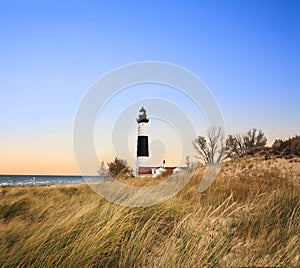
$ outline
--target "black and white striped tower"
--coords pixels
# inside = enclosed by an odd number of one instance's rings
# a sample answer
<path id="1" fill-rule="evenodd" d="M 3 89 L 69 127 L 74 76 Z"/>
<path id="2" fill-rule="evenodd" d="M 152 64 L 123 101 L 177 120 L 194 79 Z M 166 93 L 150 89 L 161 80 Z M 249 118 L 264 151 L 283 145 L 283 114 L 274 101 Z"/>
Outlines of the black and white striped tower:
<path id="1" fill-rule="evenodd" d="M 139 112 L 139 118 L 137 118 L 138 128 L 137 150 L 137 152 L 136 174 L 139 175 L 139 168 L 142 167 L 149 167 L 149 156 L 148 135 L 148 125 L 149 119 L 148 119 L 146 114 L 146 110 L 142 107 Z"/>

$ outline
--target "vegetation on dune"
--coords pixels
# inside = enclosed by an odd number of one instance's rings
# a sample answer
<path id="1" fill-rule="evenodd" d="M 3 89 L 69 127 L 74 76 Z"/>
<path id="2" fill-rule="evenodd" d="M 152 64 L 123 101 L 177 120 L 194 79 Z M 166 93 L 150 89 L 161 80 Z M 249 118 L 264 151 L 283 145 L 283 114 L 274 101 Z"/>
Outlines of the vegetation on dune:
<path id="1" fill-rule="evenodd" d="M 227 153 L 226 157 L 228 158 L 237 157 L 241 157 L 247 155 L 253 155 L 258 152 L 265 148 L 267 141 L 267 139 L 264 134 L 262 130 L 258 130 L 254 128 L 249 130 L 246 134 L 242 135 L 237 134 L 235 135 L 229 135 L 226 141 L 226 153 Z"/>
<path id="2" fill-rule="evenodd" d="M 217 128 L 216 127 L 212 127 L 207 130 L 207 136 L 199 136 L 193 141 L 193 145 L 197 155 L 200 164 L 205 164 L 220 163 L 225 159 L 241 157 L 252 155 L 252 156 L 258 153 L 263 151 L 266 147 L 267 139 L 264 134 L 262 130 L 258 130 L 254 128 L 249 130 L 247 133 L 242 135 L 238 134 L 232 135 L 231 133 L 226 139 L 221 127 Z"/>
<path id="3" fill-rule="evenodd" d="M 199 183 L 204 171 L 204 167 L 199 168 L 187 186 L 173 198 L 166 202 L 148 208 L 129 208 L 110 203 L 97 195 L 87 185 L 40 187 L 1 187 L 0 192 L 0 264 L 4 267 L 156 267 L 251 266 L 300 266 L 300 258 L 298 248 L 300 241 L 299 235 L 300 209 L 299 197 L 300 193 L 299 181 L 300 171 L 295 168 L 298 163 L 280 162 L 276 160 L 261 161 L 261 159 L 239 158 L 223 164 L 222 170 L 210 188 L 202 194 L 198 192 Z M 136 186 L 150 181 L 136 178 L 125 182 Z M 154 184 L 156 179 L 151 179 Z"/>
<path id="4" fill-rule="evenodd" d="M 106 170 L 104 162 L 102 162 L 101 166 L 98 173 L 99 173 L 100 176 L 104 174 L 102 173 L 107 173 L 114 178 L 121 177 L 132 178 L 133 176 L 133 171 L 131 167 L 129 167 L 127 161 L 123 159 L 119 159 L 118 157 L 115 157 L 113 161 L 108 163 L 107 162 L 108 169 Z"/>
<path id="5" fill-rule="evenodd" d="M 212 127 L 207 130 L 207 136 L 199 136 L 192 142 L 200 164 L 204 164 L 219 163 L 225 159 L 240 158 L 240 157 L 260 155 L 266 159 L 279 158 L 291 159 L 300 155 L 300 136 L 297 135 L 286 140 L 277 139 L 270 148 L 267 145 L 267 139 L 263 131 L 255 128 L 250 129 L 248 132 L 242 135 L 238 134 L 229 134 L 226 139 L 221 128 Z M 298 159 L 294 160 L 298 162 Z"/>
<path id="6" fill-rule="evenodd" d="M 270 151 L 271 154 L 281 157 L 288 158 L 292 158 L 292 156 L 300 156 L 300 136 L 296 136 L 283 141 L 285 140 L 278 139 L 274 142 Z"/>

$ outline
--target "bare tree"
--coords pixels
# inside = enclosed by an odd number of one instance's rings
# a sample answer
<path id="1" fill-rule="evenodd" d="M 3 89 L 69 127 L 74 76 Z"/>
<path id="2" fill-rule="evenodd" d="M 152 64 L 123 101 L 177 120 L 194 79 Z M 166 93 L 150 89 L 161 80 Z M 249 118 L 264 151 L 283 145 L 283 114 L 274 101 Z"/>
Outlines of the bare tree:
<path id="1" fill-rule="evenodd" d="M 108 175 L 108 171 L 104 162 L 105 161 L 102 161 L 100 166 L 98 168 L 98 172 L 99 176 L 106 176 Z"/>
<path id="2" fill-rule="evenodd" d="M 187 168 L 189 168 L 191 163 L 190 162 L 190 157 L 188 156 L 186 156 L 186 164 Z"/>
<path id="3" fill-rule="evenodd" d="M 223 160 L 225 154 L 226 148 L 224 144 L 224 132 L 223 132 L 221 127 L 217 128 L 215 127 L 211 127 L 207 132 L 207 139 L 203 136 L 199 136 L 193 141 L 193 145 L 197 153 L 197 156 L 200 161 L 204 164 L 208 164 L 219 163 Z"/>
<path id="4" fill-rule="evenodd" d="M 236 157 L 240 157 L 246 154 L 246 149 L 244 145 L 243 137 L 242 137 L 238 134 L 234 135 L 229 135 L 226 141 L 226 158 Z"/>
<path id="5" fill-rule="evenodd" d="M 266 146 L 267 140 L 262 130 L 257 131 L 257 129 L 253 128 L 254 129 L 250 129 L 247 133 L 242 136 L 238 135 L 229 135 L 226 141 L 226 153 L 227 151 L 226 157 L 232 158 L 233 157 L 240 157 L 247 154 L 251 155 L 255 153 Z"/>

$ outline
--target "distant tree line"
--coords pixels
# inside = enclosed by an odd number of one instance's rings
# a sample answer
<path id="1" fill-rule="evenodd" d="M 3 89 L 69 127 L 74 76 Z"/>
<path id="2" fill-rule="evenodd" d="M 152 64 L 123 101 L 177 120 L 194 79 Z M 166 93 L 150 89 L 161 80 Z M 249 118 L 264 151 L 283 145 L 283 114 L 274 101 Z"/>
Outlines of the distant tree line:
<path id="1" fill-rule="evenodd" d="M 268 155 L 274 155 L 281 158 L 291 158 L 294 156 L 300 156 L 300 136 L 295 135 L 297 136 L 290 138 L 286 140 L 277 139 L 273 144 L 268 153 L 270 154 Z"/>
<path id="2" fill-rule="evenodd" d="M 225 139 L 224 131 L 220 128 L 212 127 L 207 131 L 207 136 L 199 136 L 193 141 L 193 145 L 200 163 L 205 164 L 219 163 L 226 158 L 233 158 L 259 154 L 263 156 L 267 159 L 273 156 L 277 157 L 290 158 L 294 156 L 300 156 L 300 136 L 296 136 L 285 141 L 277 138 L 271 147 L 267 147 L 267 139 L 263 131 L 255 128 L 250 129 L 247 133 L 240 135 L 241 134 L 230 135 Z"/>

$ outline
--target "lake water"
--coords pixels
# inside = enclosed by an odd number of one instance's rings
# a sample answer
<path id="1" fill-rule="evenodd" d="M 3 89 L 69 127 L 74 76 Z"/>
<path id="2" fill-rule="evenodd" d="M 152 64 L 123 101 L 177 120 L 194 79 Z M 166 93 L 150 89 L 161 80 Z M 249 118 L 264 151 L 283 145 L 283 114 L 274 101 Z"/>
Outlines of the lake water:
<path id="1" fill-rule="evenodd" d="M 13 186 L 46 185 L 69 185 L 80 184 L 85 183 L 85 182 L 82 176 L 70 176 L 50 175 L 0 175 L 0 186 Z M 100 179 L 99 178 L 98 176 L 91 176 L 87 179 L 91 180 L 95 179 L 95 181 Z"/>

